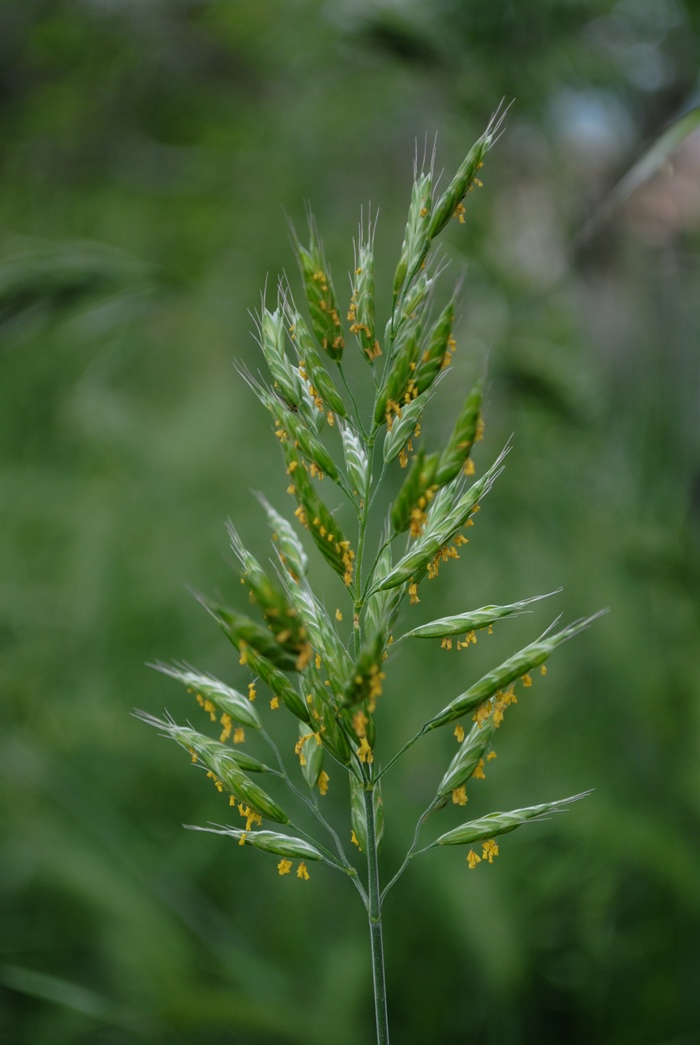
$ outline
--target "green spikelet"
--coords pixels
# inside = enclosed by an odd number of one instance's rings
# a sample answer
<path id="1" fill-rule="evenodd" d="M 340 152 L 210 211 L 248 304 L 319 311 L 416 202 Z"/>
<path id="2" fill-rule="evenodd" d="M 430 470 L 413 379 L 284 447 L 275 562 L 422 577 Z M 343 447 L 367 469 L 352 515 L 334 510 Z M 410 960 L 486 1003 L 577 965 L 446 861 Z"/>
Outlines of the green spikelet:
<path id="1" fill-rule="evenodd" d="M 423 728 L 423 733 L 456 720 L 504 690 L 509 685 L 546 661 L 557 646 L 573 637 L 591 624 L 600 614 L 575 622 L 553 635 L 545 635 L 509 658 L 498 667 L 486 675 L 427 722 Z"/>
<path id="2" fill-rule="evenodd" d="M 430 848 L 436 846 L 468 844 L 508 833 L 526 822 L 542 818 L 551 813 L 563 811 L 568 805 L 590 795 L 591 790 L 564 799 L 508 812 L 495 812 L 456 828 L 440 836 Z"/>
<path id="3" fill-rule="evenodd" d="M 358 780 L 351 774 L 350 782 L 351 825 L 355 843 L 361 852 L 367 852 L 367 821 L 363 790 Z M 384 812 L 380 785 L 374 788 L 373 798 L 377 840 L 376 838 L 377 849 L 381 847 L 384 831 Z"/>
<path id="4" fill-rule="evenodd" d="M 334 290 L 319 238 L 314 224 L 310 220 L 310 231 L 311 237 L 308 249 L 296 241 L 295 245 L 311 319 L 313 331 L 320 345 L 333 361 L 341 362 L 344 346 L 341 319 Z"/>
<path id="5" fill-rule="evenodd" d="M 393 289 L 394 301 L 398 300 L 422 264 L 430 245 L 429 227 L 432 202 L 432 175 L 428 172 L 416 176 L 414 180 L 411 199 L 400 259 L 395 272 Z"/>
<path id="6" fill-rule="evenodd" d="M 496 720 L 492 717 L 482 724 L 478 723 L 474 725 L 467 736 L 460 745 L 458 750 L 440 783 L 437 792 L 437 800 L 443 800 L 458 788 L 462 787 L 472 775 L 482 761 L 487 748 L 490 744 L 496 727 Z"/>
<path id="7" fill-rule="evenodd" d="M 361 498 L 364 494 L 369 464 L 367 453 L 362 440 L 349 425 L 341 424 L 340 428 L 344 453 L 346 470 L 353 493 L 356 498 Z"/>
<path id="8" fill-rule="evenodd" d="M 316 732 L 309 733 L 304 724 L 300 722 L 299 735 L 299 740 L 297 744 L 296 752 L 299 757 L 303 775 L 309 788 L 313 789 L 318 784 L 319 778 L 323 770 L 323 761 L 324 751 L 320 734 Z"/>
<path id="9" fill-rule="evenodd" d="M 190 691 L 203 700 L 208 701 L 221 713 L 229 715 L 232 720 L 242 725 L 257 729 L 261 727 L 259 715 L 247 697 L 210 675 L 200 673 L 186 666 L 157 663 L 150 666 L 182 683 Z"/>
<path id="10" fill-rule="evenodd" d="M 273 532 L 273 539 L 281 565 L 297 583 L 306 573 L 308 565 L 308 559 L 302 544 L 290 522 L 274 510 L 261 494 L 256 494 L 266 513 L 269 524 Z"/>
<path id="11" fill-rule="evenodd" d="M 383 632 L 378 631 L 361 650 L 354 664 L 343 695 L 343 701 L 346 706 L 352 706 L 367 700 L 371 711 L 382 691 L 382 683 L 385 677 L 382 668 L 383 655 L 386 643 L 387 637 Z"/>
<path id="12" fill-rule="evenodd" d="M 461 477 L 456 486 L 447 489 L 446 497 L 440 498 L 440 491 L 430 506 L 424 525 L 424 529 L 411 548 L 399 561 L 390 572 L 373 586 L 370 593 L 391 588 L 424 575 L 432 561 L 457 537 L 459 531 L 478 507 L 478 502 L 489 490 L 502 468 L 502 462 L 507 449 L 499 457 L 489 470 L 465 492 L 461 493 Z M 422 518 L 416 522 L 423 523 Z"/>
<path id="13" fill-rule="evenodd" d="M 291 859 L 299 859 L 315 861 L 320 861 L 325 859 L 319 849 L 303 839 L 279 833 L 261 830 L 249 831 L 228 827 L 217 828 L 192 825 L 185 825 L 188 830 L 198 831 L 229 836 L 240 845 L 250 846 L 259 850 Z"/>
<path id="14" fill-rule="evenodd" d="M 306 399 L 299 373 L 288 359 L 285 349 L 286 336 L 282 312 L 278 309 L 272 312 L 264 308 L 259 322 L 260 344 L 275 387 L 279 395 L 285 399 L 288 405 L 298 409 Z"/>
<path id="15" fill-rule="evenodd" d="M 198 596 L 199 601 L 217 621 L 231 642 L 242 654 L 245 649 L 253 650 L 279 669 L 286 671 L 296 670 L 297 654 L 278 642 L 269 631 L 263 628 L 246 616 L 216 602 L 207 599 L 202 596 Z"/>
<path id="16" fill-rule="evenodd" d="M 352 293 L 347 318 L 350 325 L 350 332 L 355 335 L 365 358 L 372 364 L 381 353 L 381 349 L 375 334 L 374 269 L 374 260 L 372 240 L 374 235 L 371 229 L 365 237 L 361 224 L 358 246 L 356 250 L 355 267 L 352 283 Z"/>
<path id="17" fill-rule="evenodd" d="M 341 716 L 328 708 L 323 714 L 321 720 L 321 737 L 323 745 L 335 760 L 345 766 L 349 766 L 353 758 L 353 752 L 350 744 L 347 726 Z"/>
<path id="18" fill-rule="evenodd" d="M 321 478 L 326 475 L 335 482 L 340 482 L 339 472 L 332 457 L 318 437 L 306 425 L 299 415 L 289 411 L 275 410 L 274 402 L 271 407 L 277 428 L 276 434 L 281 441 L 293 444 L 310 464 L 312 468 L 312 473 Z"/>
<path id="19" fill-rule="evenodd" d="M 435 476 L 435 483 L 441 486 L 449 482 L 457 476 L 463 468 L 466 469 L 474 443 L 480 436 L 482 396 L 481 382 L 477 382 L 466 398 L 463 408 L 458 417 L 447 445 L 440 457 Z"/>
<path id="20" fill-rule="evenodd" d="M 289 816 L 267 793 L 250 779 L 243 770 L 241 762 L 237 760 L 232 751 L 223 745 L 192 731 L 184 731 L 173 723 L 165 722 L 139 712 L 141 720 L 158 727 L 169 735 L 203 762 L 220 790 L 224 790 L 237 799 L 246 803 L 255 813 L 281 824 L 289 823 Z"/>
<path id="21" fill-rule="evenodd" d="M 276 774 L 275 770 L 238 748 L 232 748 L 189 727 L 180 726 L 171 719 L 160 719 L 143 712 L 135 712 L 135 717 L 148 724 L 155 726 L 165 735 L 173 739 L 190 754 L 193 760 L 200 759 L 208 768 L 221 775 L 221 765 L 231 761 L 245 772 L 271 773 Z"/>
<path id="22" fill-rule="evenodd" d="M 299 503 L 295 514 L 301 523 L 307 527 L 314 541 L 324 557 L 348 586 L 352 583 L 354 554 L 349 542 L 334 517 L 316 492 L 308 476 L 304 465 L 295 449 L 287 444 L 282 445 L 288 465 L 288 471 L 292 477 L 291 490 Z"/>
<path id="23" fill-rule="evenodd" d="M 417 455 L 392 506 L 391 513 L 391 522 L 396 534 L 411 528 L 411 536 L 418 537 L 421 533 L 427 517 L 426 510 L 431 500 L 434 477 L 438 463 L 438 454 L 427 455 L 421 450 Z"/>
<path id="24" fill-rule="evenodd" d="M 419 357 L 416 368 L 414 379 L 418 393 L 423 393 L 432 386 L 440 373 L 449 364 L 454 346 L 453 329 L 455 314 L 454 302 L 451 301 L 442 311 L 431 329 L 427 338 L 427 343 Z"/>
<path id="25" fill-rule="evenodd" d="M 319 411 L 329 410 L 342 417 L 347 416 L 347 409 L 330 375 L 323 365 L 323 361 L 316 349 L 306 323 L 297 311 L 290 307 L 286 310 L 286 319 L 289 326 L 290 336 L 295 346 L 299 360 L 299 376 L 307 382 L 309 393 Z"/>
<path id="26" fill-rule="evenodd" d="M 464 198 L 478 182 L 477 176 L 497 132 L 500 122 L 496 118 L 470 150 L 449 185 L 436 204 L 428 225 L 427 234 L 430 240 L 434 239 L 443 229 L 453 215 L 463 221 L 461 206 Z"/>
<path id="27" fill-rule="evenodd" d="M 404 467 L 407 460 L 406 455 L 413 449 L 411 439 L 419 437 L 422 415 L 425 408 L 432 395 L 432 390 L 428 390 L 410 401 L 407 405 L 402 406 L 400 415 L 394 418 L 391 427 L 387 432 L 384 443 L 383 456 L 385 463 L 389 463 L 401 454 L 401 462 Z"/>
<path id="28" fill-rule="evenodd" d="M 307 705 L 290 683 L 285 674 L 279 670 L 268 660 L 257 651 L 244 645 L 241 649 L 240 663 L 249 667 L 252 672 L 263 680 L 276 698 L 283 703 L 288 710 L 299 719 L 307 723 L 311 723 L 311 716 Z"/>
<path id="29" fill-rule="evenodd" d="M 242 566 L 242 580 L 249 586 L 251 600 L 259 605 L 268 626 L 278 644 L 291 653 L 296 655 L 297 660 L 295 666 L 303 665 L 310 655 L 310 650 L 307 631 L 297 609 L 292 605 L 283 589 L 272 581 L 256 559 L 243 545 L 233 525 L 229 522 L 227 526 L 232 548 Z"/>
<path id="30" fill-rule="evenodd" d="M 427 639 L 453 636 L 489 627 L 503 618 L 527 612 L 527 607 L 534 603 L 559 592 L 561 588 L 557 591 L 504 606 L 489 605 L 476 610 L 438 619 L 424 625 L 419 626 L 406 633 L 402 638 L 422 638 Z"/>

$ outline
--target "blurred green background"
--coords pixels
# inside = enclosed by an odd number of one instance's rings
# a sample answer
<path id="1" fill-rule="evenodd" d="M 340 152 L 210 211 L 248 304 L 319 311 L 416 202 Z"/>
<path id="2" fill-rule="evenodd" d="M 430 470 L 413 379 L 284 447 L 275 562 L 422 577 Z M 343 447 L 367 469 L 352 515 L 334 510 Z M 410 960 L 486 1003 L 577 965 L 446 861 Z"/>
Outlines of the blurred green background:
<path id="1" fill-rule="evenodd" d="M 555 821 L 506 836 L 497 863 L 468 873 L 461 850 L 432 853 L 414 865 L 386 904 L 388 983 L 394 1038 L 401 1043 L 688 1045 L 700 1041 L 700 708 L 697 664 L 700 574 L 699 359 L 700 138 L 689 136 L 657 175 L 584 234 L 611 188 L 670 122 L 697 101 L 700 4 L 690 0 L 491 0 L 22 0 L 0 4 L 1 221 L 0 266 L 0 668 L 2 683 L 0 750 L 0 1040 L 8 1045 L 295 1043 L 351 1045 L 372 1040 L 371 984 L 364 916 L 350 885 L 317 868 L 309 884 L 277 876 L 273 860 L 180 827 L 224 818 L 223 799 L 188 767 L 186 756 L 129 716 L 133 706 L 199 721 L 180 689 L 143 666 L 148 660 L 182 658 L 240 685 L 244 680 L 231 647 L 185 588 L 238 597 L 223 522 L 231 515 L 246 542 L 264 559 L 261 513 L 249 490 L 262 490 L 279 510 L 291 504 L 268 420 L 231 365 L 234 358 L 258 369 L 251 317 L 265 282 L 295 271 L 286 218 L 303 228 L 305 200 L 311 200 L 338 288 L 343 289 L 361 204 L 380 208 L 376 264 L 385 303 L 401 241 L 415 149 L 438 135 L 438 166 L 451 173 L 502 98 L 516 100 L 462 225 L 445 234 L 454 279 L 466 272 L 455 371 L 442 402 L 453 411 L 488 353 L 487 433 L 476 463 L 483 468 L 515 432 L 507 470 L 485 503 L 467 553 L 427 593 L 412 620 L 565 587 L 556 599 L 460 656 L 415 649 L 393 668 L 379 714 L 388 754 L 435 708 L 562 613 L 567 621 L 609 605 L 611 614 L 553 658 L 548 676 L 510 714 L 487 780 L 472 798 L 470 813 L 527 805 L 595 787 L 595 795 Z M 395 867 L 455 743 L 436 734 L 387 781 L 384 868 Z M 331 788 L 327 802 L 342 817 L 346 796 Z"/>

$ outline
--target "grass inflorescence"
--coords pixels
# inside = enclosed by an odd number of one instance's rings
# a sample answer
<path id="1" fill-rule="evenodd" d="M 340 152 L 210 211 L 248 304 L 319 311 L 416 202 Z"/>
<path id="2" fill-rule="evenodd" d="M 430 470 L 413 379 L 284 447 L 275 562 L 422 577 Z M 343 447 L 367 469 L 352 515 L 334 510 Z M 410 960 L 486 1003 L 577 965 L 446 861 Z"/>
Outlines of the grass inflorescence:
<path id="1" fill-rule="evenodd" d="M 419 849 L 421 829 L 430 816 L 449 804 L 464 807 L 470 780 L 484 777 L 484 766 L 495 757 L 493 739 L 509 708 L 558 646 L 585 628 L 595 617 L 552 628 L 471 684 L 442 708 L 426 707 L 424 726 L 381 764 L 375 712 L 382 695 L 390 655 L 400 655 L 401 644 L 426 639 L 440 648 L 466 648 L 505 617 L 526 612 L 539 596 L 504 605 L 489 605 L 429 621 L 400 633 L 402 604 L 419 604 L 421 585 L 437 578 L 441 565 L 459 557 L 481 503 L 504 468 L 508 445 L 478 477 L 471 453 L 483 434 L 483 376 L 469 389 L 447 440 L 437 450 L 426 446 L 423 414 L 443 378 L 449 377 L 454 349 L 455 299 L 436 310 L 433 293 L 439 274 L 431 248 L 450 219 L 465 222 L 465 197 L 480 184 L 479 173 L 502 124 L 498 114 L 475 144 L 444 191 L 438 193 L 432 167 L 416 170 L 403 242 L 393 281 L 389 317 L 383 333 L 377 327 L 374 293 L 374 223 L 360 228 L 348 302 L 341 304 L 312 218 L 308 246 L 294 236 L 306 308 L 299 306 L 287 281 L 281 281 L 274 310 L 263 301 L 257 320 L 257 338 L 270 376 L 266 380 L 241 371 L 270 417 L 282 454 L 288 491 L 296 504 L 288 519 L 259 497 L 271 534 L 272 566 L 245 547 L 232 523 L 228 525 L 231 547 L 251 604 L 246 613 L 199 595 L 200 600 L 237 650 L 244 691 L 185 665 L 154 665 L 186 687 L 209 716 L 216 736 L 138 711 L 140 718 L 180 744 L 229 802 L 234 825 L 199 827 L 276 857 L 278 873 L 309 881 L 309 864 L 320 864 L 349 876 L 365 906 L 369 920 L 378 1043 L 389 1042 L 381 919 L 383 901 L 416 856 L 439 846 L 464 846 L 469 870 L 500 855 L 497 838 L 530 821 L 564 809 L 583 794 L 466 821 Z M 392 879 L 382 888 L 377 857 L 386 821 L 380 786 L 384 774 L 430 732 L 452 725 L 458 746 L 416 827 L 413 842 Z M 309 583 L 309 540 L 339 578 L 346 604 L 330 611 Z M 350 799 L 346 827 L 336 832 L 323 811 L 323 799 L 341 774 L 349 780 Z M 368 394 L 351 391 L 342 365 L 349 351 L 365 359 Z M 268 715 L 288 715 L 288 743 L 284 756 L 266 728 Z M 326 493 L 330 483 L 347 502 L 352 525 L 343 522 Z M 249 755 L 244 745 L 252 733 L 268 748 L 265 757 Z M 387 512 L 376 494 L 395 485 L 395 475 L 402 476 Z M 304 808 L 314 816 L 318 830 L 310 833 L 297 813 Z M 288 789 L 281 801 L 267 790 L 281 781 Z"/>

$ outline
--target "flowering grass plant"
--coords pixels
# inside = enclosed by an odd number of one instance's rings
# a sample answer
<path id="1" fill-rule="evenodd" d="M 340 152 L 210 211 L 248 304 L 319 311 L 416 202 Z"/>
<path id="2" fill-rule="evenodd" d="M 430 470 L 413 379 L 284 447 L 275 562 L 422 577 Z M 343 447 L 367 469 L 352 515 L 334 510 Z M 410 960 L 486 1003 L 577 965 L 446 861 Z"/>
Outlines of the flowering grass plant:
<path id="1" fill-rule="evenodd" d="M 525 612 L 541 596 L 505 605 L 490 605 L 423 623 L 401 633 L 401 605 L 419 603 L 421 585 L 437 577 L 441 564 L 459 558 L 479 508 L 504 466 L 508 446 L 478 478 L 471 452 L 482 436 L 482 380 L 469 390 L 447 441 L 436 450 L 424 445 L 423 412 L 451 367 L 455 299 L 437 310 L 433 293 L 439 273 L 431 247 L 451 218 L 464 223 L 466 197 L 481 184 L 478 174 L 501 126 L 497 115 L 471 149 L 447 187 L 437 195 L 432 164 L 416 169 L 402 249 L 395 273 L 389 318 L 382 333 L 375 320 L 373 226 L 360 227 L 348 305 L 341 307 L 313 220 L 307 246 L 294 237 L 307 309 L 301 312 L 286 281 L 280 283 L 275 310 L 261 305 L 257 334 L 270 379 L 243 374 L 272 419 L 296 507 L 290 520 L 259 497 L 271 531 L 273 558 L 263 563 L 245 547 L 230 523 L 229 537 L 251 605 L 250 615 L 200 596 L 202 603 L 236 648 L 244 679 L 239 689 L 185 665 L 154 665 L 185 686 L 218 729 L 215 737 L 171 718 L 136 714 L 182 746 L 229 802 L 235 823 L 193 829 L 226 835 L 240 847 L 251 847 L 276 858 L 278 873 L 308 881 L 312 864 L 321 864 L 350 878 L 368 915 L 378 1044 L 389 1042 L 382 934 L 382 903 L 414 858 L 436 847 L 463 846 L 470 871 L 500 855 L 498 838 L 525 823 L 563 809 L 582 795 L 468 820 L 424 843 L 419 840 L 426 821 L 446 805 L 466 806 L 470 781 L 484 777 L 484 767 L 495 757 L 494 738 L 507 710 L 558 646 L 585 628 L 594 617 L 550 629 L 463 690 L 442 708 L 426 707 L 426 721 L 399 751 L 380 763 L 375 717 L 390 659 L 404 642 L 431 642 L 448 649 L 468 647 L 505 617 Z M 381 780 L 396 762 L 433 730 L 452 728 L 457 748 L 419 821 L 402 865 L 382 886 L 378 857 L 384 826 Z M 341 581 L 347 605 L 330 614 L 309 583 L 306 534 Z M 342 775 L 350 782 L 347 827 L 337 831 L 323 811 L 324 796 Z M 363 356 L 372 399 L 350 389 L 342 364 L 348 350 Z M 266 718 L 277 713 L 288 716 L 286 759 L 266 728 Z M 388 511 L 376 494 L 394 482 L 391 471 L 402 478 Z M 327 492 L 331 486 L 350 504 L 350 527 Z M 304 806 L 313 814 L 318 830 L 310 834 L 298 816 Z M 252 734 L 260 738 L 251 755 L 245 742 Z"/>

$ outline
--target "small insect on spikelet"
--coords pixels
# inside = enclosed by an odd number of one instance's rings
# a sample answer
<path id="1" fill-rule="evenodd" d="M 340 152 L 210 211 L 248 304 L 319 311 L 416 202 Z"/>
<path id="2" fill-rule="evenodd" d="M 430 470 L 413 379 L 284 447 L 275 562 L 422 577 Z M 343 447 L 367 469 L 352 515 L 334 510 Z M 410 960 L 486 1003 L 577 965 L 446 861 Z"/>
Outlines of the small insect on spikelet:
<path id="1" fill-rule="evenodd" d="M 455 816 L 467 807 L 473 784 L 485 780 L 495 758 L 494 741 L 506 715 L 558 647 L 588 626 L 594 616 L 544 633 L 449 699 L 443 708 L 426 696 L 424 726 L 393 756 L 382 751 L 375 715 L 390 678 L 390 656 L 408 641 L 432 642 L 436 650 L 467 650 L 506 617 L 529 612 L 544 595 L 501 605 L 490 604 L 401 629 L 401 607 L 420 604 L 420 589 L 465 552 L 477 512 L 504 467 L 508 445 L 486 467 L 472 458 L 483 433 L 483 374 L 475 380 L 443 445 L 424 431 L 424 410 L 450 375 L 455 344 L 455 298 L 434 315 L 433 241 L 451 219 L 464 223 L 465 203 L 499 131 L 502 115 L 496 115 L 442 193 L 437 191 L 432 166 L 416 171 L 385 333 L 377 330 L 374 294 L 374 223 L 360 223 L 348 301 L 341 306 L 313 219 L 308 246 L 294 236 L 307 315 L 298 307 L 287 281 L 280 283 L 275 308 L 262 303 L 256 329 L 269 380 L 240 371 L 271 418 L 294 508 L 289 517 L 258 496 L 271 533 L 271 552 L 261 556 L 250 551 L 230 522 L 229 537 L 246 600 L 244 609 L 197 596 L 237 651 L 232 664 L 239 689 L 185 665 L 154 665 L 186 688 L 201 722 L 183 724 L 137 711 L 137 716 L 180 745 L 222 798 L 234 823 L 192 829 L 229 836 L 238 847 L 272 855 L 286 888 L 307 888 L 313 865 L 324 865 L 349 877 L 368 914 L 378 1044 L 389 1042 L 381 919 L 383 901 L 417 855 L 442 846 L 465 846 L 468 870 L 492 864 L 500 851 L 496 838 L 568 806 L 582 795 L 480 817 L 450 826 L 420 850 L 418 836 L 431 815 Z M 431 792 L 405 860 L 382 890 L 377 855 L 385 828 L 381 777 L 424 736 L 444 726 L 453 726 L 458 748 Z M 339 580 L 329 605 L 313 591 L 308 574 L 309 537 Z M 360 353 L 374 401 L 364 413 L 342 370 L 345 352 Z M 338 834 L 324 813 L 327 803 L 346 801 L 346 825 Z M 267 723 L 287 716 L 283 751 L 269 734 Z M 381 502 L 386 475 L 398 478 L 392 503 Z M 300 811 L 316 818 L 317 832 L 310 833 Z M 381 530 L 379 546 L 370 550 L 368 535 Z"/>

